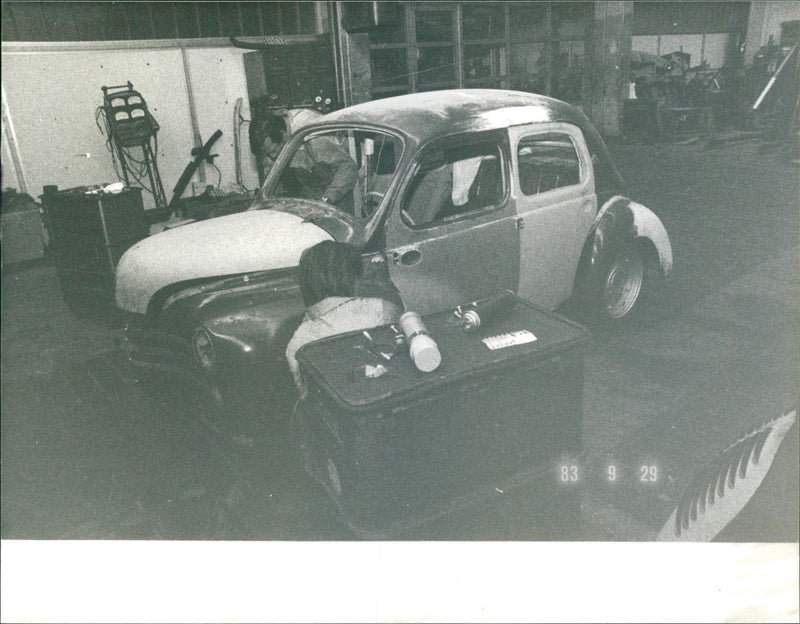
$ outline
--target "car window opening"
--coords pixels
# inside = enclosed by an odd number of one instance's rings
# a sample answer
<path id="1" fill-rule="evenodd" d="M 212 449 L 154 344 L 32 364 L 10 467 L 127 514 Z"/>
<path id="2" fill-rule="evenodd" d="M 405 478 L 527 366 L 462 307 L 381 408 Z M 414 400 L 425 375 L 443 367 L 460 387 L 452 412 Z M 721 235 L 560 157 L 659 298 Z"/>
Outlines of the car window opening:
<path id="1" fill-rule="evenodd" d="M 286 160 L 275 181 L 264 197 L 294 197 L 324 201 L 352 217 L 362 220 L 370 218 L 377 210 L 396 172 L 402 153 L 402 143 L 398 138 L 378 132 L 355 130 L 337 130 L 310 135 L 295 146 L 293 154 Z"/>
<path id="2" fill-rule="evenodd" d="M 430 150 L 424 155 L 410 184 L 403 203 L 402 216 L 407 223 L 415 227 L 427 226 L 448 221 L 498 205 L 503 196 L 501 156 L 499 148 L 496 144 L 483 143 L 447 149 Z"/>
<path id="3" fill-rule="evenodd" d="M 518 165 L 520 190 L 526 195 L 536 195 L 555 189 L 580 184 L 580 161 L 571 138 L 565 134 L 550 133 L 531 137 L 525 137 L 518 144 Z"/>

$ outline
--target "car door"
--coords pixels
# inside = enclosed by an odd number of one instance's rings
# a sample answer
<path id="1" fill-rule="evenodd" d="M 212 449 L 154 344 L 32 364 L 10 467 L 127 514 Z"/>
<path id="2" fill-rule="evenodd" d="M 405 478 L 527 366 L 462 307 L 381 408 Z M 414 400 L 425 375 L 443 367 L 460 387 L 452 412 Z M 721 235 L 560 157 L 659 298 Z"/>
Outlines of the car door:
<path id="1" fill-rule="evenodd" d="M 425 314 L 491 295 L 501 290 L 515 288 L 518 279 L 519 251 L 514 209 L 510 199 L 508 138 L 498 131 L 451 137 L 432 143 L 421 152 L 405 181 L 386 227 L 386 246 L 391 276 L 404 299 L 407 308 Z"/>
<path id="2" fill-rule="evenodd" d="M 597 210 L 597 203 L 590 157 L 580 129 L 569 124 L 550 123 L 511 127 L 509 131 L 514 169 L 513 183 L 520 238 L 520 265 L 518 295 L 549 309 L 555 308 L 570 296 L 583 246 L 594 221 Z"/>

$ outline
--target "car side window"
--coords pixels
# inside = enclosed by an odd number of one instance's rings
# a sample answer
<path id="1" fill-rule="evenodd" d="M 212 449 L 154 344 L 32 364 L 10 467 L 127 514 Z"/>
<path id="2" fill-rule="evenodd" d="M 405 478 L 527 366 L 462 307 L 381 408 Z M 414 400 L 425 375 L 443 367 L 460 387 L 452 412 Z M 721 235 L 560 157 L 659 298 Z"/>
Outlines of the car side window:
<path id="1" fill-rule="evenodd" d="M 502 157 L 499 145 L 489 140 L 478 143 L 454 146 L 436 145 L 424 152 L 403 199 L 401 214 L 404 221 L 412 227 L 427 227 L 457 219 L 475 213 L 482 213 L 499 205 L 503 197 Z"/>
<path id="2" fill-rule="evenodd" d="M 520 190 L 527 196 L 535 195 L 559 188 L 575 185 L 580 182 L 580 162 L 574 143 L 569 135 L 562 133 L 548 133 L 539 135 L 524 137 L 520 140 L 517 151 Z"/>

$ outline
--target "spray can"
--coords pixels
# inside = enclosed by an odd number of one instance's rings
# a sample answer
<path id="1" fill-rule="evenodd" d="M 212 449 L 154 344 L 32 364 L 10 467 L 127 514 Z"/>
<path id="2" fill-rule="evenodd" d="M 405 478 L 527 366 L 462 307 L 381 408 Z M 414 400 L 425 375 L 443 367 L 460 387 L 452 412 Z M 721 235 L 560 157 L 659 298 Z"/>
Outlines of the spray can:
<path id="1" fill-rule="evenodd" d="M 460 325 L 463 330 L 469 332 L 477 330 L 481 325 L 486 323 L 509 311 L 515 305 L 517 298 L 514 292 L 509 290 L 505 290 L 491 297 L 487 298 L 471 303 L 461 315 Z"/>
<path id="2" fill-rule="evenodd" d="M 409 310 L 400 317 L 399 323 L 408 345 L 411 358 L 417 368 L 424 372 L 430 372 L 436 369 L 442 360 L 437 344 L 429 335 L 427 329 L 418 313 Z"/>

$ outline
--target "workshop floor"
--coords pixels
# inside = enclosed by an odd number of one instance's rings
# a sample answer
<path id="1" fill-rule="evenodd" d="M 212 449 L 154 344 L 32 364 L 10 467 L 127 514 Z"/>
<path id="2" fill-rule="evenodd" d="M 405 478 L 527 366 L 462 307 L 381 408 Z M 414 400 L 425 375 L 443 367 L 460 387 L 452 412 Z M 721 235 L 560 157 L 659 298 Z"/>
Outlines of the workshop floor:
<path id="1" fill-rule="evenodd" d="M 774 154 L 762 154 L 754 141 L 704 148 L 700 145 L 616 146 L 612 150 L 634 198 L 656 210 L 670 232 L 675 256 L 675 273 L 649 301 L 642 317 L 623 327 L 595 332 L 587 355 L 584 403 L 585 457 L 581 459 L 581 513 L 542 522 L 532 511 L 542 503 L 527 485 L 497 493 L 402 535 L 398 539 L 652 540 L 690 479 L 714 456 L 750 428 L 797 405 L 799 352 L 798 340 L 798 167 Z M 264 437 L 253 449 L 224 443 L 197 419 L 204 408 L 192 392 L 164 380 L 135 381 L 114 346 L 115 326 L 100 319 L 74 319 L 62 301 L 54 268 L 46 263 L 2 268 L 2 538 L 314 540 L 353 540 L 323 491 L 304 472 L 288 445 L 283 421 L 264 424 Z M 794 461 L 777 476 L 784 489 L 726 538 L 745 541 L 797 540 L 797 473 Z M 643 467 L 656 467 L 657 478 L 648 482 L 637 478 Z M 612 463 L 624 478 L 610 482 L 607 469 Z"/>

